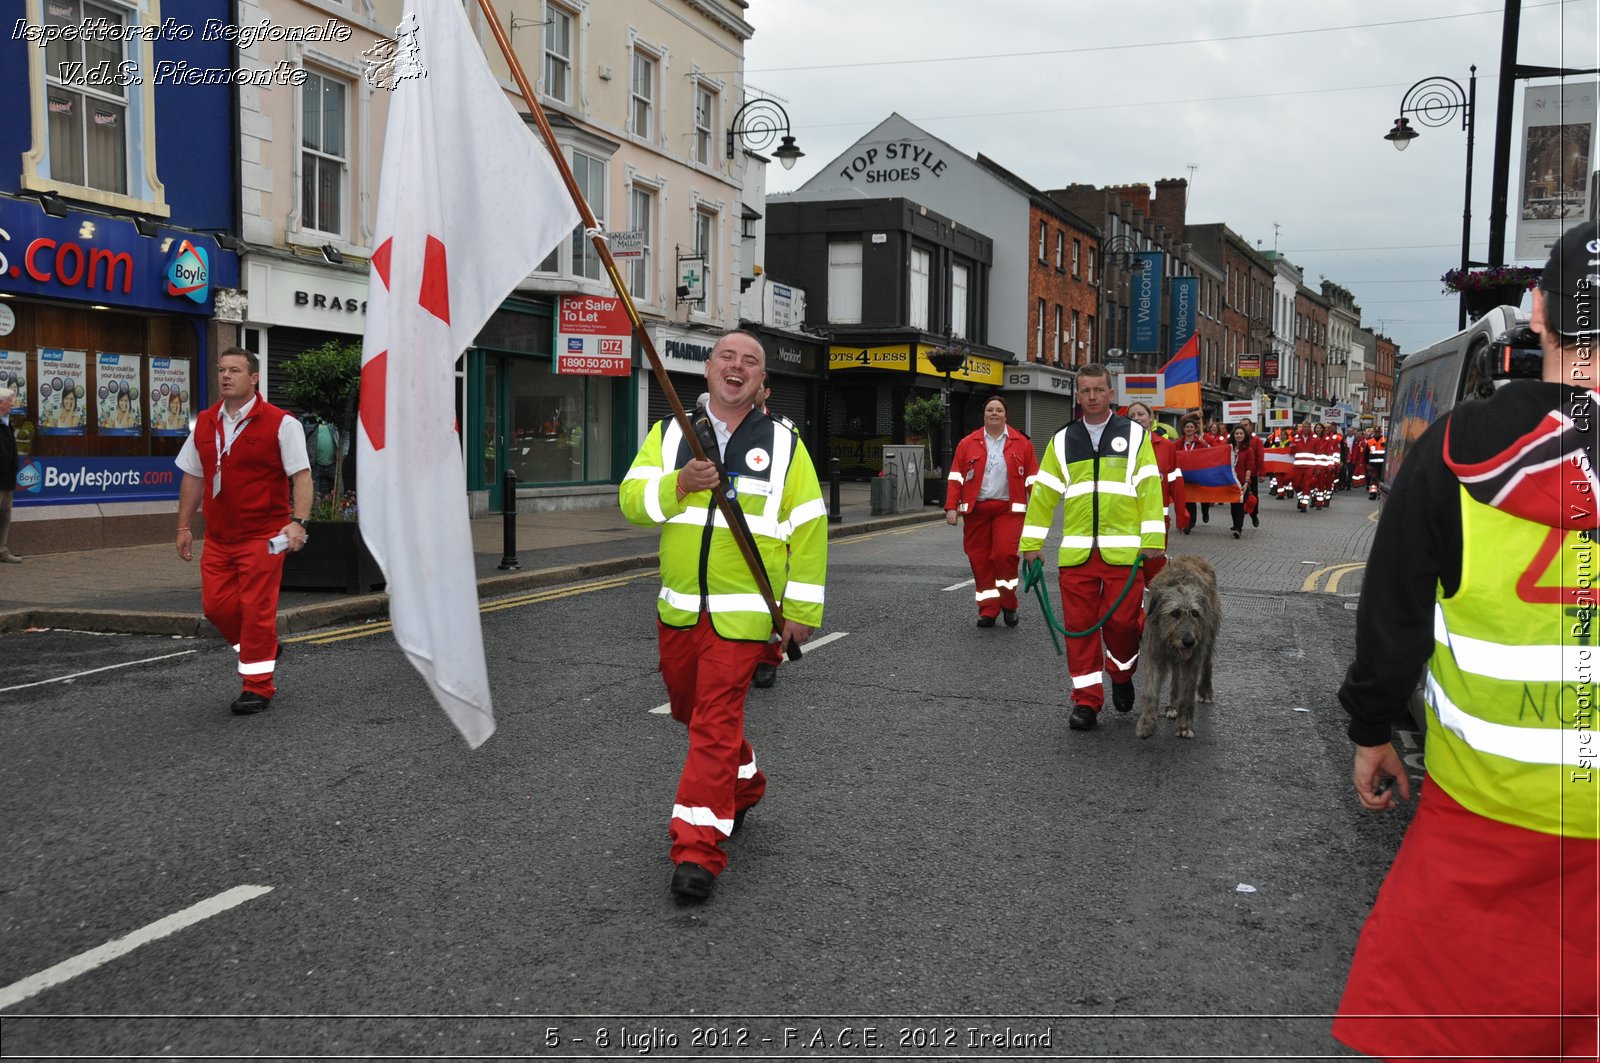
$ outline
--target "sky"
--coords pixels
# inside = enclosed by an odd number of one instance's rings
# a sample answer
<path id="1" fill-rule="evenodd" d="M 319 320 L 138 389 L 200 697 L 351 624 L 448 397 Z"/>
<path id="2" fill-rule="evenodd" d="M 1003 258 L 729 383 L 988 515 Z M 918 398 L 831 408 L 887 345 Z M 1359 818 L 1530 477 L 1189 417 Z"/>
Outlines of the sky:
<path id="1" fill-rule="evenodd" d="M 1351 290 L 1362 310 L 1362 323 L 1393 338 L 1405 352 L 1426 346 L 1456 331 L 1457 297 L 1443 293 L 1439 275 L 1459 264 L 1467 139 L 1458 116 L 1437 129 L 1411 122 L 1421 134 L 1403 153 L 1384 140 L 1412 83 L 1442 75 L 1468 88 L 1469 66 L 1477 66 L 1471 258 L 1486 261 L 1503 7 L 1485 0 L 1324 0 L 1316 4 L 1261 0 L 1159 0 L 1114 4 L 1066 0 L 750 0 L 746 17 L 756 30 L 745 51 L 746 96 L 771 96 L 783 102 L 803 157 L 791 171 L 768 167 L 768 192 L 795 190 L 893 111 L 973 157 L 982 152 L 1040 189 L 1079 183 L 1106 185 L 1189 178 L 1189 223 L 1224 222 L 1251 243 L 1287 254 L 1314 290 L 1325 277 Z M 1523 0 L 1518 60 L 1525 65 L 1600 68 L 1600 0 Z M 1510 132 L 1513 216 L 1507 223 L 1507 255 L 1513 253 L 1523 83 Z"/>

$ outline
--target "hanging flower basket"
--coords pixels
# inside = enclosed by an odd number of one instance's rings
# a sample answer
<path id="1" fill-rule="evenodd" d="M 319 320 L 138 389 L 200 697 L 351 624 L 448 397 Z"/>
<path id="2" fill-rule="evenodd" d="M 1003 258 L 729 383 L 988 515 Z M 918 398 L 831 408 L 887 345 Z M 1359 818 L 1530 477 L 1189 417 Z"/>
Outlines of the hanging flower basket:
<path id="1" fill-rule="evenodd" d="M 1525 292 L 1539 280 L 1543 270 L 1533 267 L 1502 266 L 1473 270 L 1450 269 L 1441 278 L 1445 292 L 1462 294 L 1470 318 L 1476 319 L 1501 305 L 1520 306 Z"/>

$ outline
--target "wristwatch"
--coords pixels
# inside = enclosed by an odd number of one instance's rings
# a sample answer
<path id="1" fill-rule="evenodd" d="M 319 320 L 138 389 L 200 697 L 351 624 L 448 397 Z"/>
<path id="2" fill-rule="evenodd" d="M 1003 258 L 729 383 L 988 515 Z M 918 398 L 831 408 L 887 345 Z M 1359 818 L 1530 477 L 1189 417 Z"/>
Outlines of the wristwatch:
<path id="1" fill-rule="evenodd" d="M 291 516 L 290 520 L 293 523 L 299 524 L 303 529 L 307 529 L 307 519 Z"/>

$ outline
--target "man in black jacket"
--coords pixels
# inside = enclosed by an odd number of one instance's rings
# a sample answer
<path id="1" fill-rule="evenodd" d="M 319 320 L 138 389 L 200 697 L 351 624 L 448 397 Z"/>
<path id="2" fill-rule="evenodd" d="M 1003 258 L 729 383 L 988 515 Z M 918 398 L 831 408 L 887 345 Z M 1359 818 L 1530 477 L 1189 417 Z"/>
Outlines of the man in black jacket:
<path id="1" fill-rule="evenodd" d="M 17 450 L 14 429 L 9 420 L 16 393 L 8 388 L 0 388 L 0 563 L 20 563 L 21 559 L 10 552 L 7 546 L 7 539 L 10 523 L 13 495 L 17 472 Z"/>

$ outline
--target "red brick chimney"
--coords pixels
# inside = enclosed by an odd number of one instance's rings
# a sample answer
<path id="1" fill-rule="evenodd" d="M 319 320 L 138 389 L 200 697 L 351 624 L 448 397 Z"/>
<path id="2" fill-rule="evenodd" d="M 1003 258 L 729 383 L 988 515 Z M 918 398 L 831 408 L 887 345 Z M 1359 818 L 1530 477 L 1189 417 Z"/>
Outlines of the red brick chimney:
<path id="1" fill-rule="evenodd" d="M 1173 237 L 1180 242 L 1186 239 L 1187 180 L 1180 178 L 1159 179 L 1156 183 L 1156 194 L 1149 208 L 1150 215 L 1162 224 Z"/>

